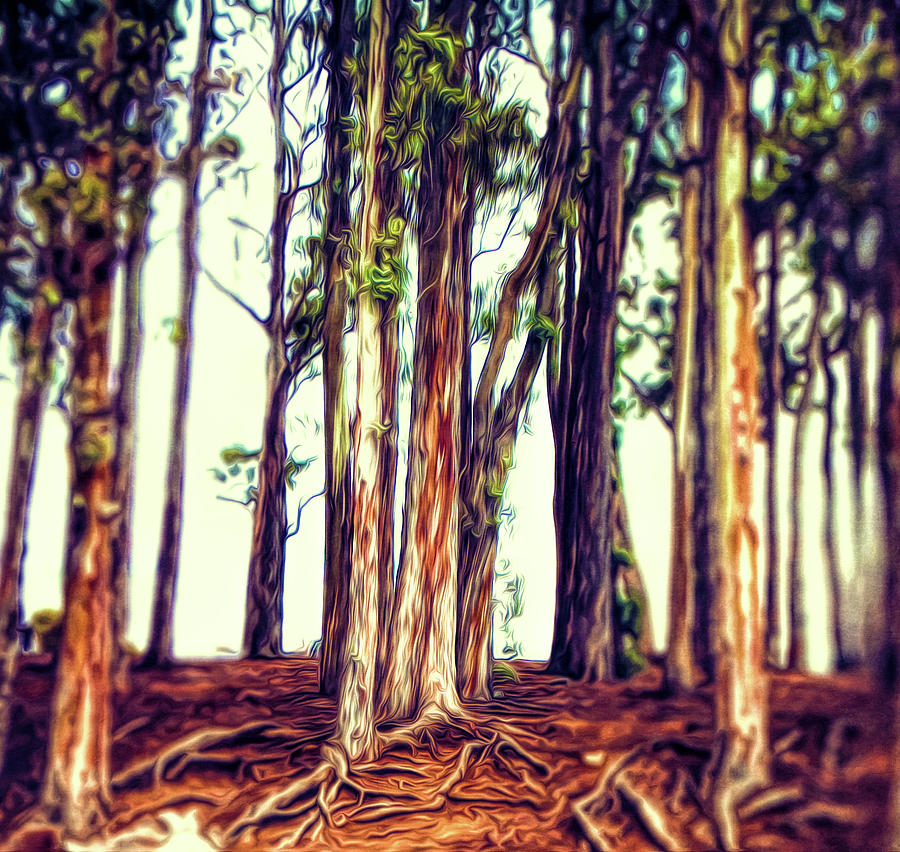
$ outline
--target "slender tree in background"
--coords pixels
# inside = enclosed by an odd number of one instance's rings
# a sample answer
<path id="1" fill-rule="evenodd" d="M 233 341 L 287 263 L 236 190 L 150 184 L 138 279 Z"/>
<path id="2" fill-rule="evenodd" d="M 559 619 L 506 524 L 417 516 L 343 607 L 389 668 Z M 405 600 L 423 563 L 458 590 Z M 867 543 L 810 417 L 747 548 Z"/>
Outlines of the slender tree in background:
<path id="1" fill-rule="evenodd" d="M 114 401 L 117 430 L 117 451 L 113 466 L 115 501 L 120 508 L 112 538 L 113 565 L 116 606 L 114 617 L 115 651 L 120 656 L 116 688 L 124 691 L 123 673 L 129 659 L 125 653 L 135 484 L 138 380 L 143 343 L 142 294 L 141 278 L 148 245 L 151 194 L 159 177 L 160 157 L 154 136 L 154 124 L 161 116 L 161 110 L 155 102 L 156 85 L 163 75 L 173 24 L 165 15 L 163 6 L 163 14 L 149 24 L 135 57 L 143 73 L 133 75 L 129 85 L 134 94 L 131 135 L 120 147 L 118 158 L 120 208 L 126 220 L 122 236 L 124 242 L 121 308 L 122 325 Z"/>
<path id="2" fill-rule="evenodd" d="M 696 413 L 697 398 L 696 349 L 701 250 L 701 208 L 703 174 L 700 162 L 693 162 L 704 154 L 703 121 L 704 88 L 697 72 L 689 73 L 684 131 L 686 152 L 690 162 L 683 173 L 681 191 L 681 277 L 677 303 L 675 337 L 676 345 L 673 373 L 675 388 L 673 411 L 673 489 L 669 627 L 665 668 L 666 686 L 673 691 L 689 691 L 697 684 L 697 669 L 694 646 L 694 631 L 696 620 L 694 549 L 693 533 L 694 487 L 697 466 Z"/>
<path id="3" fill-rule="evenodd" d="M 300 185 L 300 161 L 292 153 L 285 134 L 284 119 L 286 86 L 284 78 L 289 47 L 284 0 L 275 0 L 272 5 L 271 26 L 273 53 L 269 77 L 269 98 L 275 121 L 275 159 L 276 191 L 273 221 L 269 239 L 271 270 L 269 282 L 269 311 L 264 324 L 269 346 L 266 364 L 266 389 L 262 445 L 259 462 L 242 647 L 245 655 L 252 657 L 280 656 L 282 652 L 283 593 L 287 520 L 285 469 L 287 459 L 286 410 L 293 371 L 288 349 L 288 339 L 303 302 L 301 297 L 295 297 L 286 316 L 285 307 L 287 237 Z"/>
<path id="4" fill-rule="evenodd" d="M 204 157 L 203 142 L 209 79 L 209 59 L 214 14 L 212 0 L 201 0 L 200 7 L 197 62 L 190 81 L 190 112 L 188 138 L 178 156 L 182 179 L 182 194 L 180 246 L 182 258 L 178 310 L 172 331 L 176 352 L 169 447 L 162 523 L 155 581 L 149 641 L 143 663 L 149 665 L 169 664 L 173 657 L 173 614 L 175 593 L 181 550 L 186 443 L 187 411 L 191 375 L 193 308 L 199 270 L 197 251 L 199 205 L 198 192 Z"/>
<path id="5" fill-rule="evenodd" d="M 18 629 L 23 621 L 21 609 L 22 575 L 25 552 L 25 537 L 36 467 L 36 455 L 55 357 L 54 325 L 61 301 L 59 287 L 48 277 L 31 300 L 30 313 L 26 318 L 20 345 L 19 361 L 20 379 L 14 422 L 5 521 L 0 558 L 0 684 L 0 763 L 4 750 L 11 711 L 12 685 L 20 647 Z"/>
<path id="6" fill-rule="evenodd" d="M 816 273 L 812 294 L 814 306 L 811 315 L 808 340 L 803 355 L 805 377 L 794 412 L 795 419 L 791 450 L 791 485 L 789 505 L 788 579 L 788 648 L 787 667 L 794 670 L 807 666 L 805 605 L 801 575 L 801 513 L 804 503 L 802 465 L 805 449 L 805 438 L 808 430 L 809 418 L 812 409 L 815 380 L 815 367 L 821 347 L 819 325 L 821 321 L 824 302 L 821 277 Z"/>

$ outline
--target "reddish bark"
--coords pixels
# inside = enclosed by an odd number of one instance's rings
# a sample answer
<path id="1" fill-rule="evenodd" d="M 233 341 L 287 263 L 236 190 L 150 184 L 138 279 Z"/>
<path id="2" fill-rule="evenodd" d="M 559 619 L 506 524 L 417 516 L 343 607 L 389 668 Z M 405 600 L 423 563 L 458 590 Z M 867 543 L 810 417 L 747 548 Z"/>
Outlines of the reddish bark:
<path id="1" fill-rule="evenodd" d="M 110 679 L 114 652 L 113 619 L 115 604 L 111 550 L 112 528 L 119 507 L 115 505 L 112 463 L 116 449 L 116 428 L 109 391 L 109 333 L 111 314 L 113 265 L 117 257 L 109 198 L 112 194 L 113 153 L 100 146 L 86 152 L 83 169 L 111 187 L 107 198 L 99 202 L 100 229 L 81 226 L 76 246 L 80 270 L 72 341 L 71 464 L 73 477 L 69 536 L 73 545 L 67 560 L 64 588 L 65 616 L 53 702 L 43 800 L 52 817 L 58 816 L 69 833 L 82 837 L 100 828 L 109 794 L 112 711 Z M 111 30 L 112 15 L 106 17 Z"/>

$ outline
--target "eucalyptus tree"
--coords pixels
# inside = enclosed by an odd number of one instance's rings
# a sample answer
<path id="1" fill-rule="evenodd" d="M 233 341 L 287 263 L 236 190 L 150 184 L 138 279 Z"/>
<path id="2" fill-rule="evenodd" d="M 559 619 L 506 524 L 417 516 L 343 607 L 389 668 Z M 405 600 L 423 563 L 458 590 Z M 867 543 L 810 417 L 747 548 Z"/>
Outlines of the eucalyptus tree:
<path id="1" fill-rule="evenodd" d="M 345 125 L 346 117 L 352 115 L 353 99 L 350 81 L 345 70 L 354 51 L 355 37 L 355 7 L 344 0 L 332 0 L 323 61 L 328 71 L 328 109 L 325 127 L 325 159 L 322 184 L 326 198 L 325 232 L 322 250 L 322 271 L 324 282 L 324 317 L 322 329 L 322 361 L 324 404 L 325 477 L 325 565 L 322 636 L 320 652 L 320 689 L 327 694 L 336 694 L 339 688 L 347 618 L 349 576 L 350 542 L 349 486 L 350 420 L 346 396 L 344 333 L 348 318 L 348 269 L 351 171 L 349 134 Z"/>
<path id="2" fill-rule="evenodd" d="M 501 503 L 523 413 L 548 342 L 552 340 L 563 234 L 562 217 L 570 198 L 574 172 L 574 140 L 578 93 L 582 78 L 583 59 L 574 51 L 565 56 L 562 48 L 555 49 L 549 68 L 535 50 L 531 29 L 531 4 L 526 2 L 513 18 L 498 29 L 485 31 L 479 53 L 489 57 L 493 51 L 509 51 L 536 68 L 545 84 L 549 110 L 547 129 L 536 150 L 514 142 L 517 138 L 527 142 L 529 134 L 516 103 L 482 105 L 480 123 L 470 125 L 475 131 L 468 156 L 472 163 L 500 161 L 489 170 L 506 178 L 497 186 L 497 177 L 470 175 L 473 186 L 467 197 L 480 193 L 487 202 L 506 191 L 521 197 L 534 190 L 519 172 L 532 163 L 538 192 L 537 217 L 527 242 L 513 268 L 499 282 L 496 308 L 490 313 L 485 360 L 473 389 L 467 381 L 471 368 L 464 366 L 461 445 L 464 455 L 460 492 L 462 501 L 459 550 L 456 653 L 458 687 L 463 698 L 489 699 L 491 695 L 492 651 L 492 597 Z M 501 384 L 502 368 L 522 314 L 530 310 L 525 343 L 510 382 Z M 559 40 L 576 30 L 576 11 L 555 7 L 554 28 Z M 466 216 L 466 246 L 470 245 L 471 213 Z M 476 333 L 481 317 L 466 320 Z M 503 168 L 503 158 L 522 165 Z M 483 31 L 484 22 L 474 32 Z"/>
<path id="3" fill-rule="evenodd" d="M 114 481 L 117 429 L 109 378 L 111 366 L 110 336 L 115 272 L 120 262 L 118 222 L 120 182 L 134 166 L 135 150 L 129 144 L 135 105 L 152 103 L 155 85 L 143 65 L 148 56 L 163 48 L 171 32 L 169 9 L 158 4 L 121 2 L 115 5 L 90 4 L 71 17 L 57 10 L 55 24 L 65 27 L 78 47 L 71 59 L 52 67 L 66 92 L 56 114 L 73 128 L 67 147 L 50 161 L 26 199 L 40 228 L 64 221 L 67 240 L 61 248 L 68 260 L 62 295 L 72 300 L 70 398 L 72 488 L 64 585 L 65 615 L 51 716 L 46 774 L 42 795 L 45 808 L 75 836 L 90 834 L 102 824 L 109 791 L 112 725 L 111 668 L 115 658 L 115 580 L 113 538 L 119 512 Z"/>
<path id="4" fill-rule="evenodd" d="M 210 56 L 214 15 L 212 0 L 201 0 L 198 12 L 199 33 L 196 64 L 189 83 L 189 119 L 188 136 L 178 155 L 175 169 L 182 181 L 180 248 L 181 256 L 179 299 L 172 337 L 176 347 L 175 371 L 162 523 L 157 561 L 148 646 L 142 662 L 146 665 L 168 664 L 173 658 L 173 607 L 181 550 L 185 469 L 187 407 L 190 385 L 193 344 L 192 319 L 197 282 L 200 272 L 197 254 L 199 189 L 204 159 L 204 134 L 210 83 Z"/>
<path id="5" fill-rule="evenodd" d="M 714 391 L 704 424 L 718 458 L 711 484 L 710 548 L 712 553 L 713 622 L 711 628 L 715 660 L 715 723 L 723 746 L 712 788 L 712 806 L 725 848 L 740 848 L 735 807 L 742 797 L 769 782 L 768 683 L 764 670 L 763 625 L 758 589 L 758 536 L 751 514 L 753 459 L 757 428 L 759 356 L 753 312 L 756 300 L 748 225 L 744 206 L 748 191 L 748 105 L 750 6 L 742 0 L 715 3 L 693 2 L 695 50 L 702 51 L 711 69 L 707 87 L 710 120 L 714 209 L 711 247 L 715 288 L 711 325 L 714 359 L 710 362 Z"/>
<path id="6" fill-rule="evenodd" d="M 365 165 L 355 236 L 358 243 L 351 276 L 355 306 L 355 345 L 352 351 L 357 373 L 350 455 L 350 561 L 347 624 L 342 654 L 336 740 L 351 759 L 374 756 L 378 750 L 375 728 L 377 692 L 376 672 L 384 647 L 392 568 L 393 486 L 396 473 L 395 448 L 391 446 L 396 430 L 397 339 L 395 305 L 406 274 L 399 252 L 402 233 L 396 209 L 396 186 L 386 140 L 385 114 L 391 93 L 391 60 L 402 10 L 397 0 L 372 0 L 366 21 L 365 62 L 359 72 L 362 161 Z"/>
<path id="7" fill-rule="evenodd" d="M 590 24 L 582 46 L 590 73 L 590 95 L 585 110 L 585 157 L 589 167 L 580 187 L 577 211 L 577 281 L 566 281 L 558 359 L 559 370 L 551 386 L 551 409 L 557 465 L 554 502 L 557 542 L 557 601 L 549 669 L 570 676 L 594 680 L 612 678 L 615 671 L 614 585 L 613 578 L 613 437 L 612 398 L 614 384 L 616 305 L 631 203 L 642 196 L 648 152 L 657 126 L 659 89 L 664 75 L 671 38 L 666 34 L 675 18 L 673 9 L 612 5 L 596 2 L 585 11 Z M 626 169 L 626 148 L 635 137 L 638 143 L 634 169 Z M 635 107 L 644 100 L 644 122 L 629 123 L 642 112 Z"/>

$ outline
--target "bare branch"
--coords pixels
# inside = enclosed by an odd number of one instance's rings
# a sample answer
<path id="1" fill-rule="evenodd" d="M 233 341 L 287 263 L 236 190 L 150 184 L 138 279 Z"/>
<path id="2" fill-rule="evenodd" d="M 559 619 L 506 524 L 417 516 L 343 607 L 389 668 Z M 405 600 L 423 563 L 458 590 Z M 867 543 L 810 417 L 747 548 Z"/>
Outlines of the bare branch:
<path id="1" fill-rule="evenodd" d="M 301 517 L 303 510 L 315 499 L 325 494 L 325 488 L 309 497 L 299 505 L 297 513 L 296 526 L 292 529 L 289 528 L 286 533 L 285 539 L 291 538 L 299 532 Z"/>
<path id="2" fill-rule="evenodd" d="M 204 267 L 203 272 L 215 288 L 231 299 L 237 305 L 242 308 L 258 323 L 264 327 L 267 325 L 267 320 L 262 317 L 247 303 L 233 291 L 221 283 L 208 269 Z"/>

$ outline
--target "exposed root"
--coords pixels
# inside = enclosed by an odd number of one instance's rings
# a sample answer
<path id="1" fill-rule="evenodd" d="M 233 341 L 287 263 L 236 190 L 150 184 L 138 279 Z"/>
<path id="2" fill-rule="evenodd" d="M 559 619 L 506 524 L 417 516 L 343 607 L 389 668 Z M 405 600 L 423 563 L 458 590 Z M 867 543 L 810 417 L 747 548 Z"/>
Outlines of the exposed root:
<path id="1" fill-rule="evenodd" d="M 802 785 L 798 783 L 789 785 L 778 786 L 760 791 L 742 802 L 737 809 L 739 820 L 746 820 L 781 808 L 790 807 L 804 801 L 806 795 Z"/>
<path id="2" fill-rule="evenodd" d="M 204 750 L 216 745 L 253 733 L 260 733 L 271 727 L 270 723 L 255 721 L 238 727 L 228 727 L 206 728 L 196 731 L 174 742 L 158 755 L 144 759 L 113 776 L 111 785 L 115 788 L 125 787 L 135 780 L 151 772 L 154 785 L 158 785 L 162 780 L 167 768 L 176 760 L 181 772 L 191 760 L 205 759 Z"/>
<path id="3" fill-rule="evenodd" d="M 322 746 L 322 760 L 314 769 L 245 808 L 229 825 L 208 835 L 221 848 L 230 848 L 243 840 L 252 840 L 253 830 L 277 822 L 303 818 L 280 842 L 281 846 L 295 846 L 305 839 L 318 840 L 324 830 L 338 829 L 349 822 L 369 823 L 412 813 L 420 814 L 441 810 L 448 800 L 473 801 L 479 797 L 466 794 L 464 779 L 473 775 L 478 766 L 490 760 L 507 772 L 516 788 L 504 790 L 513 802 L 530 804 L 538 809 L 552 806 L 555 815 L 566 805 L 562 797 L 552 796 L 543 780 L 551 775 L 551 766 L 539 756 L 525 748 L 503 730 L 485 730 L 466 718 L 443 719 L 439 725 L 432 718 L 382 732 L 380 759 L 351 764 L 342 748 L 330 742 Z M 422 761 L 423 750 L 433 760 Z M 514 764 L 515 760 L 524 761 L 526 768 Z M 535 778 L 530 770 L 535 770 L 542 778 Z"/>

